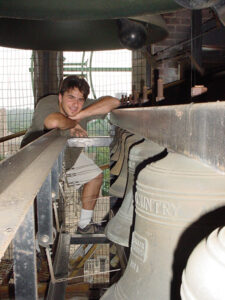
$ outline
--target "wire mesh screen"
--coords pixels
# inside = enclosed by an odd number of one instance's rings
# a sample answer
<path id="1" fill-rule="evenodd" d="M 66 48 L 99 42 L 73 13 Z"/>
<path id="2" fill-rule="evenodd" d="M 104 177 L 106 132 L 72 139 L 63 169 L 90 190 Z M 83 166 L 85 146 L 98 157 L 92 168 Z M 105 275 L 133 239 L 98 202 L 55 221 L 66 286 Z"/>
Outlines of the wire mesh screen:
<path id="1" fill-rule="evenodd" d="M 145 50 L 137 50 L 132 52 L 132 67 L 133 65 L 132 72 L 132 89 L 138 92 L 139 93 L 143 91 L 143 87 L 149 85 L 149 78 L 147 81 L 147 77 L 149 76 L 148 72 L 149 72 L 146 58 L 145 54 Z"/>
<path id="2" fill-rule="evenodd" d="M 34 105 L 31 74 L 30 72 L 32 51 L 13 49 L 2 47 L 0 47 L 0 120 L 0 137 L 6 136 L 26 129 L 29 127 L 32 117 Z M 14 153 L 18 150 L 21 139 L 19 137 L 0 144 L 0 160 Z"/>
<path id="3" fill-rule="evenodd" d="M 91 91 L 89 97 L 91 99 L 95 99 L 101 96 L 105 95 L 109 95 L 119 97 L 123 94 L 129 94 L 131 91 L 131 56 L 132 52 L 128 50 L 116 50 L 112 51 L 83 52 L 64 52 L 64 75 L 76 74 L 82 76 L 86 78 L 90 85 Z"/>
<path id="4" fill-rule="evenodd" d="M 88 260 L 87 261 L 84 266 L 84 281 L 87 282 L 95 284 L 100 283 L 105 283 L 109 282 L 110 277 L 109 276 L 109 245 L 100 245 L 96 250 L 92 257 Z"/>
<path id="5" fill-rule="evenodd" d="M 22 131 L 28 128 L 31 122 L 33 111 L 34 103 L 33 99 L 32 80 L 30 71 L 32 51 L 29 51 L 0 47 L 0 138 Z M 0 160 L 13 154 L 18 151 L 21 141 L 21 137 L 16 137 L 16 138 L 0 143 Z M 0 269 L 6 270 L 5 266 L 10 266 L 12 255 L 12 245 L 10 245 L 7 250 L 1 264 Z M 6 276 L 9 272 L 5 272 Z"/>

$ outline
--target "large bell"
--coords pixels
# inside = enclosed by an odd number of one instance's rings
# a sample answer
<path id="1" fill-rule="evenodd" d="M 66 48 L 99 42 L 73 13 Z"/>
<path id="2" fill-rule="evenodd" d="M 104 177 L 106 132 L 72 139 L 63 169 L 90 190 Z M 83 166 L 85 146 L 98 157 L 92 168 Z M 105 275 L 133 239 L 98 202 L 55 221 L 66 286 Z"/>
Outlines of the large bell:
<path id="1" fill-rule="evenodd" d="M 113 140 L 109 147 L 110 149 L 110 153 L 112 156 L 113 152 L 114 154 L 119 145 L 119 141 L 121 136 L 123 132 L 123 130 L 121 128 L 117 127 L 116 126 L 115 132 L 115 136 L 114 134 Z"/>
<path id="2" fill-rule="evenodd" d="M 123 164 L 126 151 L 126 145 L 129 140 L 128 138 L 134 135 L 130 134 L 132 133 L 127 133 L 127 135 L 124 135 L 124 138 L 122 138 L 120 151 L 118 160 L 117 161 L 113 167 L 111 168 L 110 173 L 117 176 L 119 175 Z"/>
<path id="3" fill-rule="evenodd" d="M 202 9 L 207 8 L 216 4 L 220 1 L 218 0 L 175 0 L 175 2 L 176 2 L 182 6 L 189 9 Z"/>
<path id="4" fill-rule="evenodd" d="M 121 206 L 117 213 L 109 222 L 106 227 L 105 233 L 109 240 L 113 241 L 113 242 L 121 245 L 127 247 L 129 246 L 130 235 L 130 231 L 133 220 L 133 209 L 134 205 L 133 201 L 134 197 L 133 198 L 134 178 L 135 170 L 139 164 L 148 158 L 152 157 L 161 152 L 163 148 L 156 144 L 147 140 L 139 144 L 132 147 L 129 154 L 128 167 L 128 178 L 125 192 L 125 196 Z"/>
<path id="5" fill-rule="evenodd" d="M 195 160 L 190 159 L 178 154 L 170 153 L 163 159 L 149 165 L 139 173 L 137 181 L 137 191 L 135 197 L 136 210 L 135 228 L 132 236 L 131 251 L 128 264 L 124 274 L 117 284 L 113 285 L 103 296 L 102 299 L 110 299 L 133 300 L 140 299 L 163 300 L 180 299 L 180 289 L 182 272 L 185 266 L 190 253 L 206 233 L 214 227 L 224 223 L 224 214 L 218 215 L 213 213 L 216 208 L 222 207 L 225 203 L 225 176 L 219 173 Z"/>
<path id="6" fill-rule="evenodd" d="M 133 135 L 134 136 L 129 136 L 126 141 L 126 143 L 124 149 L 124 156 L 123 161 L 121 164 L 122 167 L 120 173 L 118 177 L 115 181 L 111 186 L 109 190 L 109 194 L 113 196 L 115 196 L 119 198 L 123 198 L 125 193 L 128 177 L 128 155 L 130 147 L 138 142 L 143 139 L 143 138 Z"/>
<path id="7" fill-rule="evenodd" d="M 135 16 L 135 20 L 129 20 L 125 17 L 126 22 L 129 22 L 131 30 L 127 33 L 127 26 L 122 28 L 122 36 L 127 38 L 129 42 L 121 44 L 121 31 L 119 35 L 118 22 L 122 16 L 120 10 L 114 13 L 114 17 L 107 16 L 102 10 L 103 6 L 95 5 L 92 0 L 81 9 L 80 3 L 77 5 L 69 1 L 64 10 L 62 9 L 63 3 L 68 1 L 61 1 L 56 5 L 54 0 L 52 5 L 47 2 L 46 9 L 51 13 L 43 18 L 41 16 L 44 12 L 45 15 L 47 10 L 43 9 L 42 3 L 39 7 L 39 14 L 37 4 L 40 1 L 35 1 L 35 5 L 30 7 L 27 4 L 23 3 L 20 8 L 14 10 L 14 16 L 10 15 L 8 8 L 4 18 L 2 9 L 1 8 L 0 29 L 0 46 L 23 49 L 64 51 L 85 51 L 112 50 L 121 49 L 128 46 L 141 46 L 140 41 L 147 45 L 163 40 L 168 34 L 165 22 L 160 15 L 154 16 L 149 15 L 144 21 L 141 15 L 139 20 L 139 10 L 134 14 L 128 15 L 128 17 Z M 81 18 L 81 13 L 85 13 L 88 9 L 90 16 Z M 25 14 L 21 19 L 19 16 L 23 9 L 27 10 Z M 70 12 L 74 9 L 78 14 L 79 18 Z M 94 12 L 97 8 L 98 16 L 94 17 Z M 39 16 L 31 18 L 34 12 Z M 106 8 L 110 14 L 111 12 L 107 4 Z M 114 8 L 118 7 L 113 0 Z M 144 40 L 142 31 L 146 33 Z M 134 41 L 128 39 L 134 37 Z"/>
<path id="8" fill-rule="evenodd" d="M 130 135 L 132 134 L 126 131 L 125 130 L 122 134 L 122 135 L 117 148 L 113 155 L 112 154 L 111 160 L 113 161 L 117 161 L 119 158 L 121 153 L 121 149 L 123 146 L 126 139 L 129 135 Z"/>
<path id="9" fill-rule="evenodd" d="M 202 299 L 207 300 L 225 300 L 225 286 L 224 282 L 225 274 L 225 226 L 221 229 L 219 228 L 215 230 L 206 238 L 198 245 L 192 253 L 188 260 L 187 266 L 184 272 L 182 277 L 181 296 L 182 300 Z"/>
<path id="10" fill-rule="evenodd" d="M 111 158 L 113 157 L 113 156 L 120 146 L 120 141 L 122 137 L 122 135 L 125 131 L 124 130 L 120 130 L 120 131 L 115 132 L 115 137 L 114 135 L 113 142 L 114 142 L 113 146 L 110 150 L 110 156 L 111 154 L 110 160 L 113 161 L 115 160 Z"/>
<path id="11" fill-rule="evenodd" d="M 119 17 L 128 17 L 140 15 L 141 16 L 148 14 L 151 16 L 158 15 L 163 12 L 174 11 L 180 7 L 175 2 L 171 2 L 171 0 L 166 0 L 162 2 L 154 0 L 154 1 L 145 0 L 139 1 L 130 0 L 124 1 L 110 1 L 106 4 L 105 0 L 100 0 L 96 1 L 90 0 L 86 0 L 82 1 L 78 0 L 65 1 L 57 0 L 40 1 L 32 0 L 27 1 L 27 0 L 13 0 L 9 1 L 0 1 L 0 5 L 1 17 L 10 18 L 14 18 L 36 20 L 48 20 L 46 19 L 55 20 L 86 20 L 115 19 Z"/>

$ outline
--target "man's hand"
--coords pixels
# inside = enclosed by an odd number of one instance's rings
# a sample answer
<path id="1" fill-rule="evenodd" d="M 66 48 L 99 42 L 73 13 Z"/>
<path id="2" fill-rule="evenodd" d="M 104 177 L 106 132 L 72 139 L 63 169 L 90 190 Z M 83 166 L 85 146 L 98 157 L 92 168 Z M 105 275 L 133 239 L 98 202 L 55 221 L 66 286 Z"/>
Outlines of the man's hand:
<path id="1" fill-rule="evenodd" d="M 86 131 L 87 130 L 84 130 L 78 123 L 76 126 L 70 129 L 70 133 L 71 137 L 88 137 L 88 135 Z"/>
<path id="2" fill-rule="evenodd" d="M 73 116 L 69 116 L 68 118 L 72 120 L 76 120 L 78 122 L 81 120 L 80 115 L 80 111 L 77 115 Z"/>

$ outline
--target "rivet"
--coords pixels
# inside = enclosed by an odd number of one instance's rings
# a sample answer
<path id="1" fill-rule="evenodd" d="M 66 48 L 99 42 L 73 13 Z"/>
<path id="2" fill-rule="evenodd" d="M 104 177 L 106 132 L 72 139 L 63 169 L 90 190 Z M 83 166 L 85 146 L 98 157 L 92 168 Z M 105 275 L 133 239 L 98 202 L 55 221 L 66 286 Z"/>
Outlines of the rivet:
<path id="1" fill-rule="evenodd" d="M 49 237 L 47 235 L 43 235 L 41 238 L 41 240 L 43 243 L 47 243 L 49 241 Z"/>

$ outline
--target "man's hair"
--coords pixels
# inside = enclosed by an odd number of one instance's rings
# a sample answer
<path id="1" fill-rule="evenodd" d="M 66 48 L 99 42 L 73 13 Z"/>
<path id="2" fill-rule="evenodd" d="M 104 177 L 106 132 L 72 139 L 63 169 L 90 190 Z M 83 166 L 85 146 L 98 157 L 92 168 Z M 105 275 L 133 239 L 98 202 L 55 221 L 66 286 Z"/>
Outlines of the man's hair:
<path id="1" fill-rule="evenodd" d="M 86 80 L 75 75 L 72 75 L 67 77 L 61 82 L 59 92 L 62 96 L 66 91 L 72 90 L 70 89 L 78 88 L 81 93 L 82 93 L 85 100 L 86 100 L 89 94 L 90 90 L 89 84 L 88 84 Z"/>

